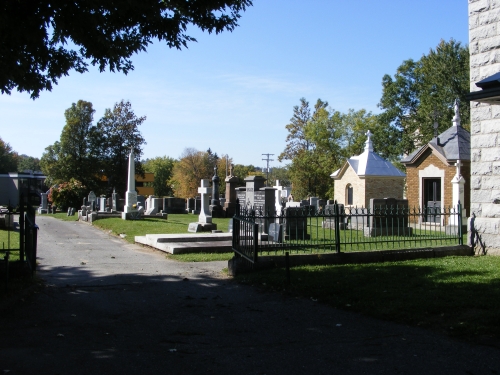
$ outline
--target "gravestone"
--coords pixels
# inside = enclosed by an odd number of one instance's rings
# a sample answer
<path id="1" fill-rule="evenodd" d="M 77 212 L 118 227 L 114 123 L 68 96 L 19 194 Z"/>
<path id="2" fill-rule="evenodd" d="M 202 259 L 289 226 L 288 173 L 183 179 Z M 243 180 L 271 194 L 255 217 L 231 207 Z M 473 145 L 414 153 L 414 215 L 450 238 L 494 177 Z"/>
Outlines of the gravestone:
<path id="1" fill-rule="evenodd" d="M 284 228 L 285 238 L 289 240 L 309 240 L 310 236 L 307 232 L 307 219 L 311 214 L 314 210 L 314 207 L 310 206 L 291 207 L 289 206 L 284 208 Z"/>
<path id="2" fill-rule="evenodd" d="M 187 198 L 186 201 L 186 207 L 185 209 L 187 213 L 192 213 L 195 209 L 195 199 L 193 198 Z"/>
<path id="3" fill-rule="evenodd" d="M 253 208 L 255 204 L 254 199 L 254 193 L 264 187 L 265 187 L 265 183 L 266 179 L 262 176 L 255 175 L 257 176 L 249 176 L 244 179 L 246 186 L 246 198 L 245 205 Z M 240 205 L 243 205 L 242 201 L 240 199 Z"/>
<path id="4" fill-rule="evenodd" d="M 113 192 L 111 198 L 111 207 L 113 212 L 119 211 L 118 210 L 118 205 L 119 207 L 118 201 L 119 197 L 115 190 L 113 188 Z"/>
<path id="5" fill-rule="evenodd" d="M 309 204 L 310 206 L 314 206 L 316 209 L 317 211 L 319 208 L 319 204 L 320 206 L 319 201 L 320 201 L 318 197 L 310 197 L 309 200 Z"/>
<path id="6" fill-rule="evenodd" d="M 237 198 L 235 189 L 239 179 L 233 175 L 233 165 L 231 164 L 229 172 L 229 176 L 225 178 L 226 187 L 225 194 L 225 201 L 223 205 L 224 212 L 226 217 L 230 217 L 234 216 L 236 200 Z"/>
<path id="7" fill-rule="evenodd" d="M 145 215 L 150 216 L 154 216 L 159 212 L 158 203 L 155 196 L 154 195 L 150 195 L 145 200 L 145 206 L 144 204 L 145 210 Z"/>
<path id="8" fill-rule="evenodd" d="M 413 233 L 413 228 L 409 227 L 408 204 L 408 199 L 383 198 L 383 199 L 372 198 L 370 201 L 370 209 L 369 226 L 364 228 L 364 235 L 367 237 L 383 236 L 387 235 L 392 236 L 392 235 L 411 236 Z"/>
<path id="9" fill-rule="evenodd" d="M 212 196 L 211 203 L 209 207 L 210 212 L 212 217 L 224 217 L 224 211 L 220 203 L 219 196 L 219 182 L 220 180 L 218 176 L 217 166 L 215 166 L 214 169 L 214 175 L 212 178 Z"/>
<path id="10" fill-rule="evenodd" d="M 334 200 L 330 200 L 331 204 L 328 204 L 324 207 L 323 212 L 325 216 L 322 222 L 322 228 L 327 229 L 335 229 L 335 209 Z M 348 228 L 347 217 L 345 214 L 345 206 L 342 204 L 338 204 L 339 220 L 339 229 L 344 230 Z"/>
<path id="11" fill-rule="evenodd" d="M 184 199 L 180 198 L 170 197 L 165 197 L 167 198 L 162 198 L 163 210 L 164 213 L 178 214 L 182 214 L 186 212 L 186 204 Z"/>
<path id="12" fill-rule="evenodd" d="M 268 235 L 269 241 L 280 243 L 283 242 L 283 228 L 284 228 L 283 224 L 277 223 L 270 223 L 269 228 Z"/>
<path id="13" fill-rule="evenodd" d="M 38 213 L 41 214 L 47 214 L 48 212 L 48 197 L 46 193 L 41 193 L 41 204 L 39 208 L 38 209 Z"/>
<path id="14" fill-rule="evenodd" d="M 247 207 L 246 196 L 246 187 L 237 187 L 239 188 L 235 188 L 235 195 L 237 200 L 238 200 L 240 207 L 240 209 L 245 209 L 243 208 Z"/>
<path id="15" fill-rule="evenodd" d="M 200 213 L 198 218 L 198 222 L 194 223 L 190 223 L 188 228 L 188 232 L 192 232 L 211 231 L 217 229 L 217 225 L 212 222 L 212 217 L 209 210 L 209 201 L 210 185 L 208 179 L 201 179 L 201 185 L 198 189 L 198 193 L 200 194 L 201 198 L 201 202 Z"/>
<path id="16" fill-rule="evenodd" d="M 87 206 L 89 206 L 91 207 L 91 211 L 95 211 L 96 209 L 96 202 L 97 198 L 94 192 L 92 191 L 91 191 L 88 196 L 88 202 Z"/>
<path id="17" fill-rule="evenodd" d="M 99 200 L 99 212 L 106 212 L 106 198 L 104 197 L 100 197 Z"/>

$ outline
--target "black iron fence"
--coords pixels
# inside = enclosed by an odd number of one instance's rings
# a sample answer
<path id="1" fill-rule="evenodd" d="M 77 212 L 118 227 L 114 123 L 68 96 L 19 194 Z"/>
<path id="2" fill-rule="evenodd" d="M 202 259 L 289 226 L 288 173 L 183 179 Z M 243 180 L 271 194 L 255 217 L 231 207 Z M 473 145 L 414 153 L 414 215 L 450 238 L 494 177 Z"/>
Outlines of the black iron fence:
<path id="1" fill-rule="evenodd" d="M 424 209 L 385 205 L 369 208 L 346 207 L 337 203 L 319 208 L 314 206 L 292 207 L 282 207 L 279 212 L 264 211 L 261 207 L 240 206 L 237 202 L 233 225 L 233 251 L 252 263 L 257 262 L 259 255 L 284 254 L 288 252 L 307 253 L 363 251 L 372 250 L 384 250 L 447 245 L 463 245 L 463 235 L 462 210 L 460 202 L 455 208 L 424 207 Z"/>
<path id="2" fill-rule="evenodd" d="M 20 237 L 20 260 L 22 263 L 25 259 L 27 265 L 33 274 L 36 270 L 37 241 L 38 228 L 39 229 L 35 222 L 35 211 L 30 203 L 25 206 L 21 204 L 19 217 Z"/>
<path id="3" fill-rule="evenodd" d="M 37 241 L 38 227 L 35 221 L 35 210 L 31 204 L 21 195 L 18 216 L 18 228 L 14 227 L 13 222 L 14 212 L 9 212 L 6 216 L 9 223 L 7 227 L 9 241 L 6 250 L 4 243 L 2 247 L 3 259 L 5 266 L 6 280 L 9 276 L 9 264 L 17 267 L 19 265 L 21 269 L 26 265 L 32 274 L 36 271 Z M 11 246 L 11 242 L 16 245 Z"/>

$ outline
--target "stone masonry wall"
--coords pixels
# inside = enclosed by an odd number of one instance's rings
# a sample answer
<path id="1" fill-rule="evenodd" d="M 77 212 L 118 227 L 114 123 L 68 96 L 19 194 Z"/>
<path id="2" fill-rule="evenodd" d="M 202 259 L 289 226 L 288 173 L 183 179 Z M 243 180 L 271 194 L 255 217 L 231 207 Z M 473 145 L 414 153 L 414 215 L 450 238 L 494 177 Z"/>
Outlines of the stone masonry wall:
<path id="1" fill-rule="evenodd" d="M 471 102 L 471 212 L 476 214 L 475 225 L 488 249 L 488 253 L 500 253 L 500 105 L 481 104 L 476 102 Z M 469 34 L 471 91 L 480 90 L 475 86 L 476 82 L 500 71 L 500 0 L 469 0 Z"/>
<path id="2" fill-rule="evenodd" d="M 349 164 L 344 174 L 340 180 L 335 180 L 334 185 L 334 199 L 340 204 L 346 205 L 346 188 L 347 184 L 351 184 L 353 187 L 353 206 L 361 207 L 365 207 L 365 179 L 360 179 Z"/>
<path id="3" fill-rule="evenodd" d="M 380 177 L 367 177 L 365 181 L 365 202 L 364 207 L 370 207 L 370 199 L 375 198 L 391 198 L 402 199 L 404 192 L 404 178 Z"/>

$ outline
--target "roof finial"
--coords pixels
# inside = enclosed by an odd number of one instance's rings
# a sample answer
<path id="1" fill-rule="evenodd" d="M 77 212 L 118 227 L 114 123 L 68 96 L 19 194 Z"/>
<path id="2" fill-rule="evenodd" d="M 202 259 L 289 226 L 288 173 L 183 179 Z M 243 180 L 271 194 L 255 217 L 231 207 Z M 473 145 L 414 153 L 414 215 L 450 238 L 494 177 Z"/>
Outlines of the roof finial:
<path id="1" fill-rule="evenodd" d="M 455 99 L 454 104 L 454 110 L 455 114 L 452 120 L 453 124 L 453 126 L 461 126 L 460 120 L 459 107 L 459 99 Z"/>
<path id="2" fill-rule="evenodd" d="M 365 151 L 373 152 L 373 145 L 371 140 L 371 136 L 373 135 L 369 129 L 365 134 L 367 136 L 367 140 L 365 144 Z"/>

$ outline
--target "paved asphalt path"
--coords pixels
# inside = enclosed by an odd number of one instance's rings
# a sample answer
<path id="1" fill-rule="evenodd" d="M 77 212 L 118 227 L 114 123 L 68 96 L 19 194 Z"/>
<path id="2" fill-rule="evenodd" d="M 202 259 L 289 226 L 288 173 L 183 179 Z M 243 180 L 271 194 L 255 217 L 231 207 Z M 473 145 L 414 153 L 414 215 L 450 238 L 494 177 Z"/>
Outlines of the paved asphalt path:
<path id="1" fill-rule="evenodd" d="M 39 234 L 39 274 L 46 282 L 46 286 L 39 292 L 0 311 L 0 374 L 92 374 L 419 374 L 500 374 L 500 351 L 486 346 L 474 346 L 451 340 L 424 330 L 377 320 L 330 308 L 312 300 L 292 298 L 260 291 L 253 287 L 239 284 L 227 278 L 220 272 L 227 262 L 199 263 L 180 263 L 167 260 L 161 252 L 126 243 L 84 223 L 59 221 L 47 216 L 38 216 Z"/>

